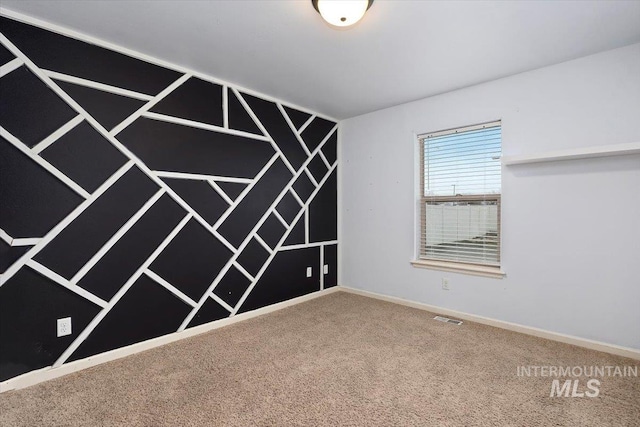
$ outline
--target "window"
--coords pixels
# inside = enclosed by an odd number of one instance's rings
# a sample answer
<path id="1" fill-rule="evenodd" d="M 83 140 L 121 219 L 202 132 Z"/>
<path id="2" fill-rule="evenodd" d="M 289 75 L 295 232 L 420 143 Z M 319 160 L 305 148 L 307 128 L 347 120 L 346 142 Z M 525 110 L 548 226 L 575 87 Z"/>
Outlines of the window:
<path id="1" fill-rule="evenodd" d="M 420 135 L 420 232 L 417 264 L 459 271 L 474 271 L 499 276 L 500 259 L 501 149 L 501 124 L 500 121 Z"/>

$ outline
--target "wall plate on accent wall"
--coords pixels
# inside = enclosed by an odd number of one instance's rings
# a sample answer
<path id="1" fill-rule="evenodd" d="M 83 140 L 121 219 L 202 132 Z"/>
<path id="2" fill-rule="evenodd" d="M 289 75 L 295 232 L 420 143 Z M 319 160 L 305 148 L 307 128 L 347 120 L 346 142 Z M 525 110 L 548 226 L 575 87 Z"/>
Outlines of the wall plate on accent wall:
<path id="1" fill-rule="evenodd" d="M 72 326 L 71 317 L 65 317 L 67 318 L 63 318 L 57 319 L 57 337 L 61 337 L 71 335 L 72 333 Z"/>

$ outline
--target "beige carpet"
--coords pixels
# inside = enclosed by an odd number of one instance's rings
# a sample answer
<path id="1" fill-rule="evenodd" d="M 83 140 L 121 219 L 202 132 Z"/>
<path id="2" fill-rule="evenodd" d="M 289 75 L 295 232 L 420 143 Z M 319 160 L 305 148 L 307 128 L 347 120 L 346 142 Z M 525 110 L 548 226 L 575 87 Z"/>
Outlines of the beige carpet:
<path id="1" fill-rule="evenodd" d="M 436 322 L 427 312 L 340 292 L 267 315 L 24 389 L 0 394 L 0 426 L 16 426 L 338 426 L 640 426 L 640 378 L 602 378 L 598 398 L 550 398 L 551 378 L 517 377 L 516 368 L 522 365 L 633 365 L 639 362 L 467 322 L 462 327 Z"/>

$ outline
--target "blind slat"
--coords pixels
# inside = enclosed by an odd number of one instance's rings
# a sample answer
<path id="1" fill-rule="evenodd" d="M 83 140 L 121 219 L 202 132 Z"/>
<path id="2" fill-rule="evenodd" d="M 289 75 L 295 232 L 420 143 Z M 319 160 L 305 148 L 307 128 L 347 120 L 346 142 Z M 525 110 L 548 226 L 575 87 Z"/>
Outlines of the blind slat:
<path id="1" fill-rule="evenodd" d="M 486 155 L 495 155 L 500 152 L 494 148 L 492 150 L 488 150 L 487 147 L 482 148 L 470 147 L 466 149 L 437 151 L 433 153 L 429 153 L 424 156 L 429 162 L 434 162 L 440 159 L 449 159 L 457 157 L 462 158 L 472 155 L 471 153 L 475 154 L 482 153 Z"/>
<path id="2" fill-rule="evenodd" d="M 459 140 L 455 143 L 439 144 L 435 144 L 431 141 L 427 141 L 431 144 L 427 149 L 426 154 L 431 154 L 439 152 L 465 150 L 479 146 L 496 148 L 501 146 L 501 139 L 499 135 L 497 137 L 487 138 L 476 138 L 464 140 Z"/>
<path id="3" fill-rule="evenodd" d="M 424 165 L 430 168 L 430 170 L 434 170 L 458 166 L 473 165 L 481 164 L 482 165 L 486 165 L 488 160 L 492 160 L 495 164 L 491 166 L 501 167 L 498 159 L 488 159 L 483 155 L 482 157 L 478 157 L 462 159 L 451 159 L 450 161 L 446 161 Z"/>

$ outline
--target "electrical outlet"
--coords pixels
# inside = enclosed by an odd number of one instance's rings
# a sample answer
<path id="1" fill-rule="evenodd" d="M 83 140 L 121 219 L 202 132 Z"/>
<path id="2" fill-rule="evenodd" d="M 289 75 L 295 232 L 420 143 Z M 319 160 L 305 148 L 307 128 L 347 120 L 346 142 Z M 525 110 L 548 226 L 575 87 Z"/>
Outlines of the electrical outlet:
<path id="1" fill-rule="evenodd" d="M 65 318 L 57 319 L 57 337 L 61 337 L 71 335 L 72 333 L 72 328 L 71 317 L 67 317 Z"/>
<path id="2" fill-rule="evenodd" d="M 307 267 L 306 272 L 306 277 L 308 278 L 312 277 L 312 267 Z"/>
<path id="3" fill-rule="evenodd" d="M 447 278 L 442 278 L 442 289 L 445 290 L 450 290 L 449 281 L 449 279 Z"/>
<path id="4" fill-rule="evenodd" d="M 329 272 L 329 265 L 327 264 L 326 263 L 323 267 L 323 272 L 324 274 L 328 274 Z"/>

